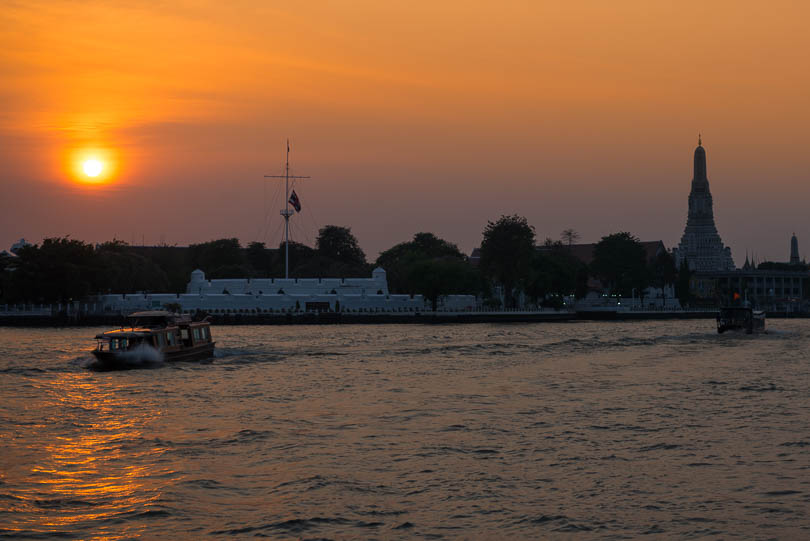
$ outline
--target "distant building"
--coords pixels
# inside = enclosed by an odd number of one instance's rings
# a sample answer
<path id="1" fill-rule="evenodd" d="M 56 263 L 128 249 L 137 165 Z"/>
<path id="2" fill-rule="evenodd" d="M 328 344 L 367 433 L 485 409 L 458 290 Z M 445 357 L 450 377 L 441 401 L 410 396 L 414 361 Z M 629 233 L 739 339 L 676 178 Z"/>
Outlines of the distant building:
<path id="1" fill-rule="evenodd" d="M 713 211 L 713 201 L 707 176 L 706 153 L 699 138 L 699 144 L 694 153 L 694 172 L 688 202 L 688 214 L 687 223 L 679 245 L 673 251 L 673 256 L 678 267 L 686 260 L 691 270 L 699 272 L 718 272 L 734 270 L 736 268 L 732 258 L 730 248 L 724 246 L 715 226 Z"/>
<path id="2" fill-rule="evenodd" d="M 797 265 L 801 264 L 799 253 L 798 242 L 797 238 L 794 232 L 791 238 L 790 249 L 790 258 L 789 263 L 792 265 Z"/>
<path id="3" fill-rule="evenodd" d="M 707 305 L 731 303 L 738 299 L 750 302 L 756 307 L 779 311 L 806 310 L 810 299 L 810 272 L 806 263 L 800 259 L 799 254 L 797 237 L 793 234 L 790 241 L 790 262 L 777 262 L 765 261 L 758 264 L 746 254 L 745 262 L 741 269 L 730 271 L 698 272 L 691 277 L 690 283 L 691 293 L 698 303 Z"/>
<path id="4" fill-rule="evenodd" d="M 32 244 L 28 242 L 23 238 L 21 238 L 21 239 L 12 245 L 10 251 L 14 254 L 16 255 L 23 248 L 28 246 L 32 246 Z"/>
<path id="5" fill-rule="evenodd" d="M 139 310 L 161 308 L 171 304 L 179 304 L 184 312 L 200 310 L 216 314 L 231 313 L 251 313 L 303 311 L 403 312 L 421 312 L 432 308 L 429 302 L 420 295 L 395 295 L 389 293 L 385 269 L 378 268 L 373 271 L 371 278 L 348 278 L 272 279 L 244 278 L 207 280 L 202 270 L 193 270 L 185 294 L 164 294 L 142 293 L 99 295 L 95 300 L 105 312 L 128 313 Z M 476 298 L 471 295 L 448 295 L 439 298 L 438 309 L 448 311 L 470 311 L 476 308 Z"/>
<path id="6" fill-rule="evenodd" d="M 754 268 L 729 271 L 695 274 L 690 281 L 691 294 L 702 304 L 713 305 L 731 303 L 737 298 L 743 301 L 749 301 L 756 307 L 775 310 L 786 310 L 788 306 L 806 303 L 810 292 L 810 274 L 806 271 Z"/>

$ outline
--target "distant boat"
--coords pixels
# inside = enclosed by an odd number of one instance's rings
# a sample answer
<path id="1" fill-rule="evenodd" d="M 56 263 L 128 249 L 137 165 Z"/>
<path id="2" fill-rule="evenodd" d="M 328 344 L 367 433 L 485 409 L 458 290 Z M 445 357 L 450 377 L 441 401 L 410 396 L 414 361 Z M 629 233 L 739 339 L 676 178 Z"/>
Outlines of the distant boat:
<path id="1" fill-rule="evenodd" d="M 194 321 L 188 316 L 165 311 L 142 311 L 128 315 L 129 326 L 96 335 L 97 347 L 91 352 L 104 367 L 125 367 L 129 365 L 163 361 L 189 361 L 205 359 L 213 356 L 215 343 L 212 339 L 209 321 Z"/>
<path id="2" fill-rule="evenodd" d="M 717 315 L 717 332 L 721 334 L 727 331 L 742 331 L 747 334 L 760 333 L 765 332 L 765 312 L 754 310 L 750 307 L 723 307 Z"/>

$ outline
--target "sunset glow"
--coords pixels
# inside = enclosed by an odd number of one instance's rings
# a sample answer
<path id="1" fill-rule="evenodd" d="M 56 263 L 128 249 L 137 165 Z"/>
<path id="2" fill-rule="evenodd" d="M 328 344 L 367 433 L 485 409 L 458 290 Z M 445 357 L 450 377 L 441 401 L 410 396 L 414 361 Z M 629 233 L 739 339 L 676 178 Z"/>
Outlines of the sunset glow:
<path id="1" fill-rule="evenodd" d="M 98 177 L 101 173 L 103 168 L 103 164 L 98 160 L 94 159 L 90 159 L 83 163 L 83 170 L 86 175 L 93 178 Z"/>
<path id="2" fill-rule="evenodd" d="M 78 185 L 90 188 L 94 187 L 98 188 L 111 183 L 119 181 L 120 152 L 112 150 L 101 145 L 90 145 L 65 151 L 61 173 L 67 186 L 74 186 Z"/>
<path id="3" fill-rule="evenodd" d="M 425 229 L 457 243 L 469 254 L 487 221 L 507 212 L 525 214 L 543 238 L 574 227 L 586 242 L 622 229 L 673 246 L 681 236 L 691 173 L 691 155 L 701 131 L 710 154 L 710 173 L 719 226 L 736 255 L 755 250 L 762 257 L 782 258 L 791 232 L 810 239 L 810 220 L 803 203 L 810 195 L 805 171 L 810 170 L 809 94 L 807 3 L 703 2 L 670 3 L 635 0 L 565 4 L 557 2 L 377 2 L 284 4 L 239 0 L 234 4 L 209 1 L 152 6 L 148 3 L 82 3 L 54 0 L 32 9 L 14 1 L 0 9 L 0 103 L 0 157 L 5 165 L 1 188 L 15 208 L 2 208 L 2 248 L 20 238 L 66 235 L 102 242 L 111 223 L 149 243 L 164 237 L 181 245 L 224 236 L 277 244 L 280 202 L 263 199 L 264 174 L 280 172 L 287 137 L 292 140 L 292 168 L 313 177 L 296 189 L 313 218 L 299 221 L 294 240 L 311 242 L 320 226 L 331 223 L 351 226 L 364 249 L 372 255 Z M 195 216 L 175 205 L 179 191 L 194 193 L 194 212 L 208 216 L 193 229 L 185 227 Z M 97 176 L 88 176 L 82 164 L 92 158 L 103 164 Z M 770 229 L 759 228 L 751 213 L 773 216 Z M 53 183 L 81 194 L 68 200 L 53 190 Z M 115 147 L 116 160 L 85 150 Z M 229 206 L 221 206 L 226 186 Z M 71 154 L 58 163 L 63 148 Z"/>

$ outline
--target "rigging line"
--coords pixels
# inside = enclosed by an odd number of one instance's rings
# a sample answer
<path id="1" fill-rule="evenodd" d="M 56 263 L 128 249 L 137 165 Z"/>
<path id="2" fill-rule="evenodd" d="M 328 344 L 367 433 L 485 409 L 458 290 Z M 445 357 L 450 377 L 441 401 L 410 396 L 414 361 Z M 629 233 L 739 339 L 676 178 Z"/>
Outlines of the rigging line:
<path id="1" fill-rule="evenodd" d="M 320 232 L 320 226 L 317 219 L 315 218 L 315 214 L 311 207 L 310 209 L 309 207 L 309 212 L 307 217 L 309 218 L 311 222 L 314 227 L 313 231 Z"/>
<path id="2" fill-rule="evenodd" d="M 260 227 L 260 240 L 264 242 L 267 238 L 267 234 L 270 226 L 270 213 L 268 209 L 267 188 L 267 183 L 266 180 L 263 184 L 264 213 Z M 277 195 L 278 188 L 276 185 L 270 202 L 273 203 Z"/>
<path id="3" fill-rule="evenodd" d="M 296 229 L 306 241 L 307 243 L 311 243 L 311 238 L 303 227 L 299 225 L 295 222 L 291 222 L 291 227 Z"/>
<path id="4" fill-rule="evenodd" d="M 259 223 L 255 238 L 256 241 L 260 241 L 266 219 L 267 213 L 267 197 L 266 182 L 262 182 L 263 191 L 262 204 L 262 215 L 261 220 Z"/>
<path id="5" fill-rule="evenodd" d="M 275 230 L 274 230 L 272 235 L 270 238 L 272 239 L 278 237 L 279 237 L 279 245 L 283 245 L 283 236 L 281 233 L 283 222 L 279 221 L 276 226 Z"/>
<path id="6" fill-rule="evenodd" d="M 273 195 L 271 198 L 271 205 L 276 208 L 277 202 L 280 196 L 281 184 L 276 182 L 274 185 Z M 268 233 L 270 229 L 272 221 L 271 215 L 268 211 L 265 217 L 264 224 L 264 234 L 262 240 L 266 241 Z"/>

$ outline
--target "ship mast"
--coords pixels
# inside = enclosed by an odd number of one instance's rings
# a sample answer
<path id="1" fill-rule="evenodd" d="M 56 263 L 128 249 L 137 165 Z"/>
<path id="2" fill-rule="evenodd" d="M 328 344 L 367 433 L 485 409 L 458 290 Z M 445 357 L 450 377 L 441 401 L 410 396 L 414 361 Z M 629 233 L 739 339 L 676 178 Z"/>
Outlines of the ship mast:
<path id="1" fill-rule="evenodd" d="M 310 176 L 302 176 L 290 175 L 290 168 L 289 161 L 290 147 L 289 138 L 287 141 L 285 175 L 264 175 L 264 178 L 268 178 L 285 179 L 285 208 L 279 212 L 284 217 L 285 223 L 285 279 L 289 279 L 289 221 L 294 212 L 290 207 L 290 196 L 289 183 L 290 179 L 306 179 Z"/>

